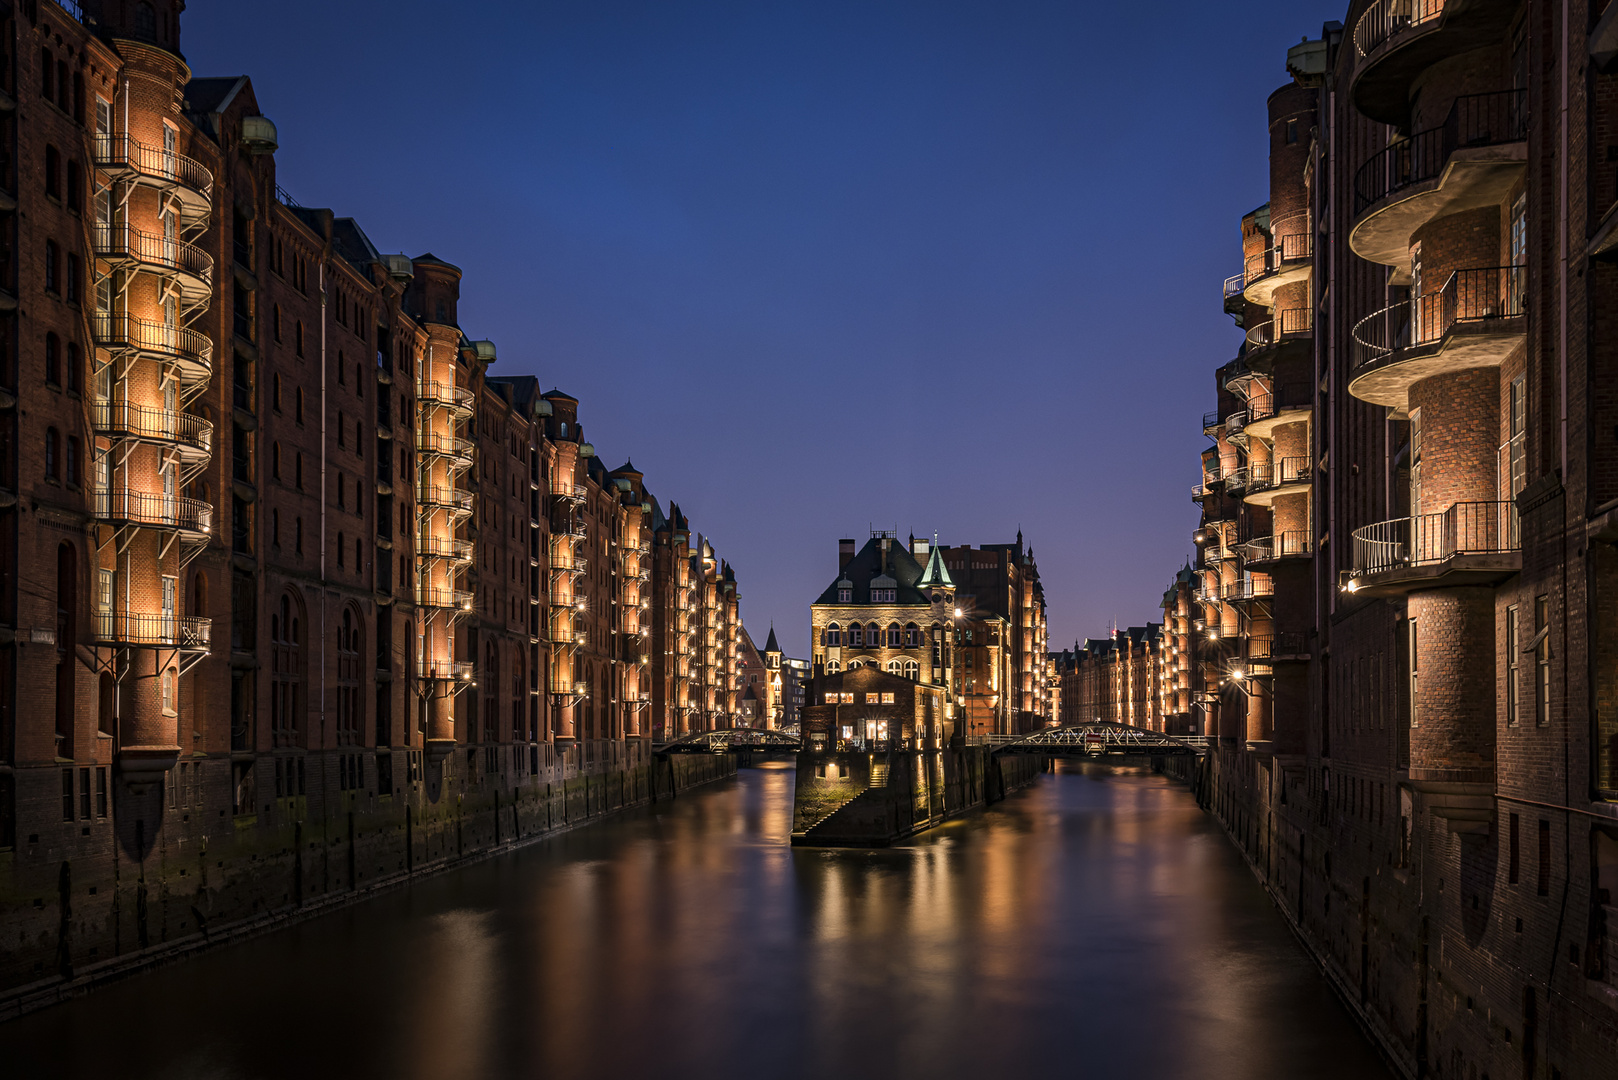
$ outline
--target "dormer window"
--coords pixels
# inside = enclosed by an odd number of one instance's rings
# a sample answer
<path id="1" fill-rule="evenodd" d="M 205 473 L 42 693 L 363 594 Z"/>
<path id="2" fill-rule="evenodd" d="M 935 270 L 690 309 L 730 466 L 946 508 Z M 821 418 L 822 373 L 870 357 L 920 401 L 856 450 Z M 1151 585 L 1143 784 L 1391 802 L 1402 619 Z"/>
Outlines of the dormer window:
<path id="1" fill-rule="evenodd" d="M 876 603 L 896 603 L 897 590 L 891 588 L 879 589 L 873 588 L 871 591 L 871 602 Z"/>
<path id="2" fill-rule="evenodd" d="M 838 591 L 838 603 L 852 603 L 852 588 L 840 588 Z"/>

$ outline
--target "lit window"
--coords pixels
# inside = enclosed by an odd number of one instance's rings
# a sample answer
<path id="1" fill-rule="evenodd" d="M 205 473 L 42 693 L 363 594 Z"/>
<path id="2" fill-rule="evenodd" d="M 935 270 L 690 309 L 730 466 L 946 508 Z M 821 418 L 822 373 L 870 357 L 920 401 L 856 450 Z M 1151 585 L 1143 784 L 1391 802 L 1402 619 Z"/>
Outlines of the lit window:
<path id="1" fill-rule="evenodd" d="M 891 692 L 883 692 L 881 695 L 881 704 L 895 704 L 895 694 Z"/>
<path id="2" fill-rule="evenodd" d="M 175 712 L 175 676 L 174 669 L 170 668 L 164 670 L 161 682 L 162 711 L 166 714 L 171 714 Z"/>
<path id="3" fill-rule="evenodd" d="M 881 694 L 877 693 L 865 693 L 865 704 L 875 704 L 880 703 Z"/>

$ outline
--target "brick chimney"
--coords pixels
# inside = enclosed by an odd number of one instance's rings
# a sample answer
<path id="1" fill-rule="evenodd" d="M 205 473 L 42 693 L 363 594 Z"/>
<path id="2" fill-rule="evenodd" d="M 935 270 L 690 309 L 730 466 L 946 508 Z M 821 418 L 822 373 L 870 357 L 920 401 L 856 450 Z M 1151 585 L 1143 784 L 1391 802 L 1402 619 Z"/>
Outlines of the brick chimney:
<path id="1" fill-rule="evenodd" d="M 845 568 L 855 555 L 855 540 L 851 538 L 839 539 L 839 570 Z"/>

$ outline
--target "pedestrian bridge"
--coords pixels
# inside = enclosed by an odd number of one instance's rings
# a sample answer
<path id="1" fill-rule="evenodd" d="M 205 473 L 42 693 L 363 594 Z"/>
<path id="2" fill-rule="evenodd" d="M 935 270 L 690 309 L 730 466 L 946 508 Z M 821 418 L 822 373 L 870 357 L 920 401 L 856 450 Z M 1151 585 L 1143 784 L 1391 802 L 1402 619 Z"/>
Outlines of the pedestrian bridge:
<path id="1" fill-rule="evenodd" d="M 655 746 L 653 751 L 660 754 L 671 753 L 719 753 L 757 751 L 788 752 L 795 753 L 803 748 L 799 732 L 767 729 L 731 728 L 689 734 L 671 742 Z"/>
<path id="2" fill-rule="evenodd" d="M 984 740 L 995 753 L 1031 753 L 1055 756 L 1166 756 L 1199 755 L 1207 752 L 1206 736 L 1172 736 L 1115 722 L 1096 721 L 1087 723 L 1044 729 L 1022 736 L 988 736 Z"/>

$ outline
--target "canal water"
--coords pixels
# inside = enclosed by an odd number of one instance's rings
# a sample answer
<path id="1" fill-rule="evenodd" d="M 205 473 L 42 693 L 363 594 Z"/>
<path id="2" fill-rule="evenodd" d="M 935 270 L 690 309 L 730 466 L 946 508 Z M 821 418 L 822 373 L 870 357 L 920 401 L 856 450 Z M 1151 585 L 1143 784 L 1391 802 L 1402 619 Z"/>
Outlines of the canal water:
<path id="1" fill-rule="evenodd" d="M 9 1077 L 128 1078 L 547 1078 L 1005 1077 L 1160 1078 L 1382 1078 L 1388 1074 L 1227 842 L 1181 787 L 1159 776 L 1066 766 L 994 808 L 885 851 L 790 849 L 793 770 L 774 764 L 644 811 L 635 811 L 255 940 L 125 980 L 80 999 L 0 1026 L 0 1058 Z"/>

